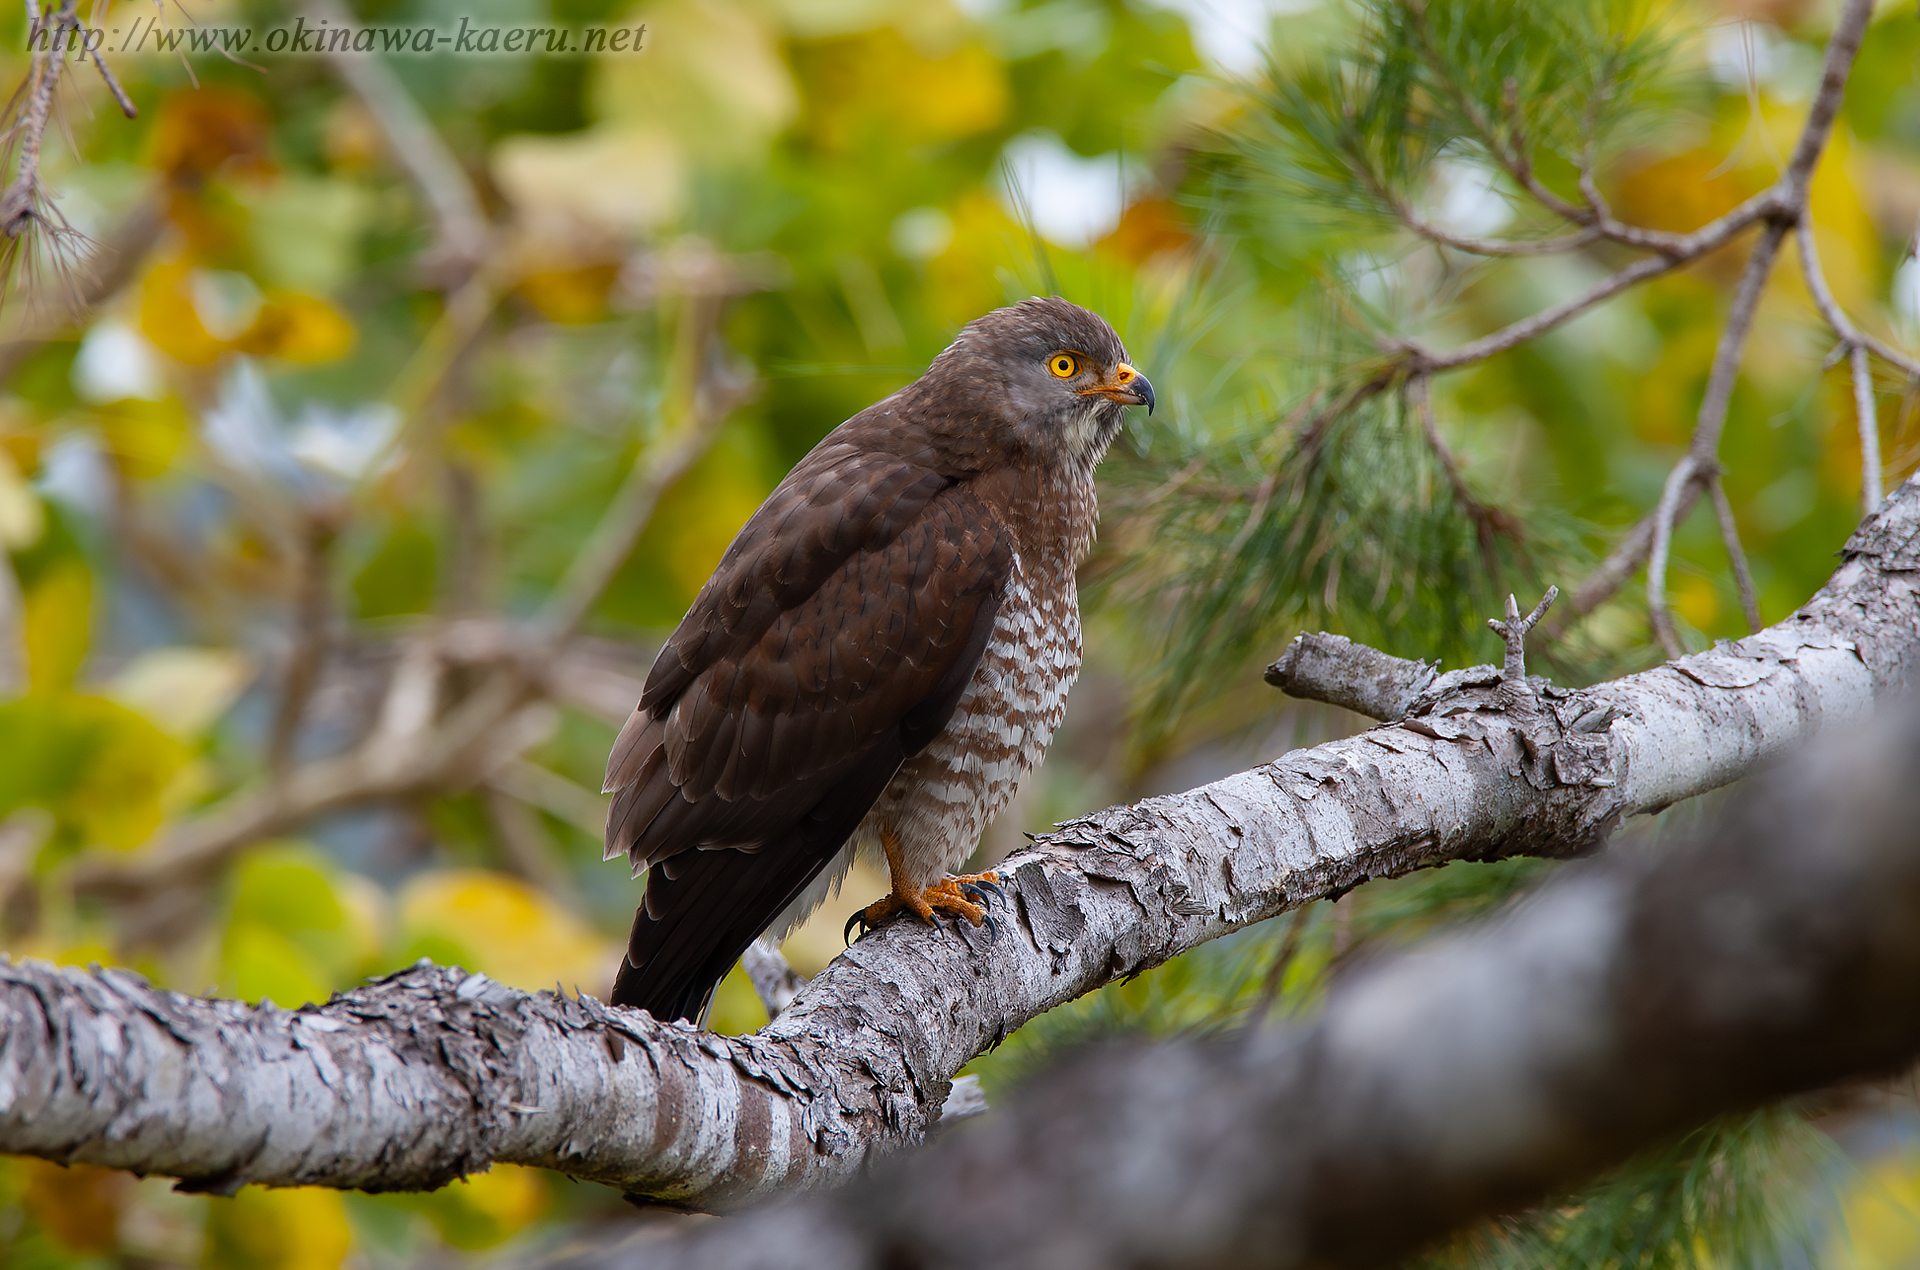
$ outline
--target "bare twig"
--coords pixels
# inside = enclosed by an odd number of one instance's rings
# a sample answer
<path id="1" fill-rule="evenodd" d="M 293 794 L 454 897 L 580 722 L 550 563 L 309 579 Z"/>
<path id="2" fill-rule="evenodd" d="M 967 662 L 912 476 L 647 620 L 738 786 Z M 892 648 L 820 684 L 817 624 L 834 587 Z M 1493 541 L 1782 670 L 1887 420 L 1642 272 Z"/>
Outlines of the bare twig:
<path id="1" fill-rule="evenodd" d="M 763 938 L 752 942 L 742 958 L 742 966 L 767 1012 L 770 1021 L 780 1016 L 809 981 L 793 969 L 777 946 Z"/>
<path id="2" fill-rule="evenodd" d="M 1503 258 L 1561 254 L 1590 245 L 1604 237 L 1598 227 L 1590 227 L 1576 233 L 1536 240 L 1479 238 L 1451 233 L 1427 220 L 1402 201 L 1393 200 L 1396 215 L 1416 234 L 1439 245 L 1475 255 Z"/>
<path id="3" fill-rule="evenodd" d="M 521 802 L 548 812 L 572 825 L 597 841 L 604 834 L 608 810 L 608 799 L 539 764 L 518 758 L 505 765 L 491 782 L 493 787 Z M 623 708 L 623 714 L 632 709 L 630 698 Z"/>
<path id="4" fill-rule="evenodd" d="M 127 92 L 114 75 L 98 52 L 98 42 L 87 38 L 92 32 L 85 23 L 76 17 L 74 21 L 75 33 L 81 37 L 81 46 L 85 56 L 91 60 L 117 105 L 128 120 L 138 119 L 138 111 Z"/>
<path id="5" fill-rule="evenodd" d="M 1715 251 L 1754 223 L 1777 213 L 1777 199 L 1769 190 L 1684 238 L 1669 254 L 1647 257 L 1606 277 L 1585 292 L 1456 349 L 1441 354 L 1409 343 L 1408 369 L 1414 373 L 1431 373 L 1463 368 L 1512 349 L 1554 329 L 1612 296 Z"/>
<path id="6" fill-rule="evenodd" d="M 1251 1016 L 1254 1026 L 1264 1022 L 1282 992 L 1286 975 L 1297 955 L 1307 921 L 1307 909 L 1301 908 L 1294 911 L 1289 917 L 1286 931 L 1263 978 L 1259 996 Z"/>
<path id="7" fill-rule="evenodd" d="M 587 543 L 575 557 L 537 623 L 541 639 L 553 646 L 572 633 L 615 577 L 650 520 L 661 495 L 697 463 L 716 440 L 722 423 L 756 390 L 753 380 L 710 369 L 711 376 L 695 394 L 691 418 L 665 446 L 644 447 Z"/>
<path id="8" fill-rule="evenodd" d="M 81 269 L 74 289 L 72 310 L 51 321 L 34 321 L 11 333 L 0 346 L 0 382 L 4 382 L 29 355 L 48 341 L 70 331 L 76 319 L 121 291 L 133 279 L 167 226 L 165 195 L 154 192 L 137 203 L 110 232 L 97 241 Z"/>
<path id="9" fill-rule="evenodd" d="M 1517 257 L 1564 253 L 1588 245 L 1602 237 L 1598 226 L 1590 226 L 1577 232 L 1553 238 L 1532 240 L 1492 239 L 1455 234 L 1434 224 L 1392 191 L 1357 146 L 1348 155 L 1349 167 L 1382 203 L 1415 234 L 1439 245 L 1472 254 L 1490 257 Z"/>
<path id="10" fill-rule="evenodd" d="M 284 775 L 292 760 L 300 727 L 326 655 L 330 606 L 329 572 L 335 527 L 328 515 L 310 512 L 299 546 L 293 610 L 293 638 L 269 739 L 267 767 L 276 777 Z"/>
<path id="11" fill-rule="evenodd" d="M 1778 184 L 1786 188 L 1796 210 L 1803 208 L 1811 178 L 1827 143 L 1843 101 L 1846 83 L 1874 11 L 1874 0 L 1845 0 L 1827 44 L 1823 60 L 1822 77 L 1786 170 Z"/>
<path id="12" fill-rule="evenodd" d="M 124 115 L 131 120 L 139 114 L 129 96 L 100 56 L 85 21 L 77 16 L 78 0 L 65 0 L 53 15 L 42 14 L 36 5 L 30 4 L 27 40 L 32 53 L 23 114 L 13 129 L 20 139 L 15 177 L 0 197 L 0 231 L 16 239 L 35 223 L 45 223 L 39 168 L 44 141 L 68 48 L 78 52 L 81 60 L 92 62 Z"/>
<path id="13" fill-rule="evenodd" d="M 1509 594 L 1506 601 L 1505 620 L 1487 619 L 1487 626 L 1502 639 L 1504 644 L 1503 683 L 1525 686 L 1526 680 L 1525 657 L 1525 639 L 1559 596 L 1558 586 L 1550 586 L 1540 602 L 1524 617 L 1519 613 L 1516 596 Z"/>
<path id="14" fill-rule="evenodd" d="M 1910 379 L 1920 379 L 1920 360 L 1888 345 L 1858 327 L 1838 304 L 1832 293 L 1819 260 L 1810 218 L 1803 217 L 1797 227 L 1797 244 L 1804 278 L 1817 309 L 1842 343 L 1849 348 L 1862 346 L 1907 374 Z"/>
<path id="15" fill-rule="evenodd" d="M 579 899 L 572 881 L 555 861 L 552 842 L 532 808 L 502 790 L 497 783 L 486 786 L 481 792 L 481 797 L 503 850 L 504 862 L 510 870 L 549 893 L 560 897 L 571 905 Z"/>
<path id="16" fill-rule="evenodd" d="M 1647 559 L 1647 603 L 1654 632 L 1668 658 L 1675 659 L 1683 654 L 1668 611 L 1664 589 L 1672 534 L 1678 519 L 1678 509 L 1683 491 L 1693 486 L 1697 470 L 1697 462 L 1690 451 L 1671 470 L 1664 485 L 1661 499 L 1652 518 L 1652 536 Z"/>
<path id="17" fill-rule="evenodd" d="M 1868 353 L 1873 351 L 1907 372 L 1910 377 L 1920 378 L 1920 362 L 1890 349 L 1858 329 L 1836 302 L 1820 265 L 1810 219 L 1803 216 L 1798 226 L 1797 244 L 1804 278 L 1819 312 L 1838 337 L 1849 364 L 1861 453 L 1861 499 L 1864 513 L 1871 513 L 1884 494 L 1877 417 Z"/>
<path id="18" fill-rule="evenodd" d="M 1717 473 L 1707 482 L 1718 520 L 1724 545 L 1733 571 L 1750 632 L 1756 633 L 1763 628 L 1755 589 L 1733 511 L 1722 482 Z"/>
<path id="19" fill-rule="evenodd" d="M 502 290 L 483 268 L 474 270 L 448 294 L 441 313 L 405 363 L 386 394 L 389 401 L 401 414 L 402 421 L 376 456 L 366 464 L 360 479 L 363 483 L 374 481 L 388 470 L 390 457 L 401 452 L 413 439 L 459 362 L 483 329 L 500 298 Z"/>
<path id="20" fill-rule="evenodd" d="M 328 56 L 337 74 L 366 105 L 384 134 L 391 152 L 425 199 L 435 219 L 436 235 L 432 265 L 457 281 L 463 279 L 483 259 L 492 230 L 466 172 L 400 82 L 378 56 L 351 52 L 347 42 L 329 42 Z M 357 22 L 338 0 L 304 0 L 303 7 L 312 19 L 338 28 L 355 29 Z"/>
<path id="21" fill-rule="evenodd" d="M 25 633 L 24 599 L 11 556 L 4 549 L 0 549 L 0 699 L 10 699 L 27 688 L 29 671 Z"/>
<path id="22" fill-rule="evenodd" d="M 1302 632 L 1264 672 L 1264 681 L 1290 695 L 1336 705 L 1385 723 L 1401 720 L 1436 679 L 1437 669 L 1423 662 L 1396 657 L 1352 642 L 1342 635 Z"/>
<path id="23" fill-rule="evenodd" d="M 1863 514 L 1870 514 L 1883 498 L 1883 487 L 1876 405 L 1867 348 L 1862 343 L 1855 343 L 1848 352 L 1861 457 L 1861 493 Z"/>
<path id="24" fill-rule="evenodd" d="M 249 843 L 336 808 L 493 784 L 538 803 L 513 763 L 550 723 L 548 672 L 569 636 L 618 570 L 649 521 L 662 493 L 689 470 L 712 444 L 722 424 L 754 384 L 728 367 L 716 353 L 719 285 L 738 286 L 738 279 L 719 276 L 714 288 L 695 295 L 700 316 L 687 318 L 699 328 L 684 341 L 696 375 L 689 393 L 691 419 L 671 442 L 645 450 L 531 633 L 498 641 L 490 660 L 465 696 L 448 705 L 447 653 L 435 629 L 407 639 L 374 728 L 361 744 L 345 755 L 288 768 L 263 787 L 235 796 L 205 814 L 167 831 L 151 849 L 132 859 L 102 857 L 81 863 L 74 877 L 82 892 L 126 899 L 203 880 Z"/>
<path id="25" fill-rule="evenodd" d="M 1514 516 L 1479 499 L 1466 483 L 1458 459 L 1440 434 L 1432 403 L 1429 376 L 1415 375 L 1408 378 L 1405 391 L 1408 403 L 1420 419 L 1425 437 L 1448 481 L 1456 504 L 1474 526 L 1476 538 L 1490 582 L 1498 586 L 1500 573 L 1495 537 L 1500 534 L 1518 543 L 1522 538 L 1521 526 Z"/>
<path id="26" fill-rule="evenodd" d="M 1682 651 L 1666 605 L 1665 578 L 1682 489 L 1698 480 L 1718 484 L 1718 449 L 1746 341 L 1759 300 L 1788 226 L 1783 220 L 1770 221 L 1747 262 L 1718 346 L 1688 451 L 1669 474 L 1655 518 L 1654 532 L 1647 563 L 1647 602 L 1654 631 L 1669 659 L 1680 656 Z M 1729 548 L 1731 555 L 1745 563 L 1735 538 Z"/>

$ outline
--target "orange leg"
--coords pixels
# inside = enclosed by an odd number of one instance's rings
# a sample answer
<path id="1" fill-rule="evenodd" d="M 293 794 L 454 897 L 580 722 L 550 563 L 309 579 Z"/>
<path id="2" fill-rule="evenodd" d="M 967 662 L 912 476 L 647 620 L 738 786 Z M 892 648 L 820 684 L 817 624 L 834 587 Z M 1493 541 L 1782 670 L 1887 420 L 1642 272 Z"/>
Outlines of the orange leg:
<path id="1" fill-rule="evenodd" d="M 898 844 L 890 831 L 883 830 L 881 836 L 883 850 L 888 863 L 892 889 L 887 896 L 855 914 L 847 923 L 848 934 L 857 924 L 865 932 L 908 911 L 929 924 L 938 926 L 937 913 L 944 912 L 964 917 L 975 927 L 987 922 L 990 933 L 997 933 L 997 925 L 987 909 L 988 892 L 1000 893 L 998 873 L 990 871 L 975 875 L 949 876 L 930 887 L 916 888 L 907 879 Z"/>

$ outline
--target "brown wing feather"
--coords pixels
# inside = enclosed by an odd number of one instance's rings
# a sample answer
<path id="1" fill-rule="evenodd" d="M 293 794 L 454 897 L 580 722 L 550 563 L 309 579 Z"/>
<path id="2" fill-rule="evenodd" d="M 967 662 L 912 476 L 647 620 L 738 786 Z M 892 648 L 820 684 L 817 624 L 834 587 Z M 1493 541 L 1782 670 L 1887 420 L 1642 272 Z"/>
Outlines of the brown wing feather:
<path id="1" fill-rule="evenodd" d="M 817 592 L 858 550 L 877 551 L 892 543 L 953 480 L 931 469 L 878 453 L 863 440 L 877 425 L 874 409 L 838 429 L 795 468 L 744 527 L 655 662 L 642 692 L 641 707 L 656 711 L 679 697 L 693 680 L 722 657 L 740 655 L 753 646 L 779 618 Z"/>
<path id="2" fill-rule="evenodd" d="M 784 832 L 959 670 L 961 687 L 973 669 L 954 665 L 975 640 L 981 616 L 992 612 L 1012 566 L 1012 535 L 995 513 L 966 487 L 949 483 L 926 499 L 926 483 L 905 464 L 870 470 L 862 488 L 851 484 L 857 465 L 843 465 L 796 482 L 803 490 L 829 491 L 832 498 L 784 502 L 777 516 L 756 515 L 657 661 L 646 692 L 613 749 L 606 784 L 615 797 L 608 824 L 607 855 L 627 853 L 637 870 L 698 846 L 754 850 Z M 755 632 L 748 619 L 762 607 L 757 587 L 781 592 L 781 607 Z M 781 527 L 756 556 L 740 544 L 762 541 L 755 526 L 765 518 Z M 785 578 L 817 576 L 819 581 L 803 596 Z M 822 555 L 845 550 L 834 569 L 824 569 Z M 846 524 L 847 509 L 863 512 L 865 523 Z M 930 732 L 904 753 L 914 752 L 932 738 Z"/>

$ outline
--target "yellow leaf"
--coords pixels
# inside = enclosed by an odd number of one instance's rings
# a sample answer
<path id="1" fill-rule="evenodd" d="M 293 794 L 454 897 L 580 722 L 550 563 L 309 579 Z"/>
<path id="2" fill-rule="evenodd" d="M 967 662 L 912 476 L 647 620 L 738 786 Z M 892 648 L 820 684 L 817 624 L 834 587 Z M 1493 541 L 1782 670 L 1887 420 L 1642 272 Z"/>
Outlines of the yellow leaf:
<path id="1" fill-rule="evenodd" d="M 312 954 L 294 944 L 282 931 L 256 920 L 238 920 L 229 926 L 221 948 L 221 990 L 250 1003 L 268 999 L 289 1010 L 310 1002 L 325 1003 L 333 992 L 326 969 Z"/>
<path id="2" fill-rule="evenodd" d="M 495 181 L 524 222 L 528 237 L 543 244 L 569 242 L 569 236 L 588 235 L 590 255 L 606 249 L 606 242 L 657 229 L 678 215 L 684 196 L 683 160 L 674 140 L 658 127 L 642 123 L 598 127 L 575 135 L 508 137 L 495 146 L 490 164 Z"/>
<path id="3" fill-rule="evenodd" d="M 71 685 L 90 643 L 92 577 L 82 562 L 69 558 L 50 567 L 24 597 L 23 633 L 31 688 L 39 693 L 57 690 Z"/>
<path id="4" fill-rule="evenodd" d="M 154 265 L 148 272 L 141 284 L 139 317 L 141 333 L 156 347 L 176 361 L 193 366 L 210 366 L 226 351 L 227 345 L 208 331 L 196 307 L 192 290 L 193 263 L 190 258 L 180 257 Z"/>
<path id="5" fill-rule="evenodd" d="M 232 650 L 173 647 L 152 650 L 136 657 L 105 687 L 107 696 L 140 713 L 177 739 L 189 740 L 199 736 L 227 710 L 253 677 L 253 668 L 245 655 Z"/>
<path id="6" fill-rule="evenodd" d="M 1676 576 L 1673 586 L 1673 605 L 1676 611 L 1697 630 L 1708 630 L 1718 616 L 1720 609 L 1720 598 L 1713 581 L 1709 577 L 1687 574 Z"/>
<path id="7" fill-rule="evenodd" d="M 552 989 L 557 983 L 598 993 L 611 978 L 614 954 L 607 944 L 578 918 L 542 892 L 509 875 L 478 869 L 450 869 L 421 874 L 408 882 L 397 899 L 402 942 L 410 951 L 416 949 L 440 960 L 455 958 L 468 969 L 483 972 L 503 983 L 527 989 Z"/>
<path id="8" fill-rule="evenodd" d="M 349 352 L 355 341 L 355 329 L 344 313 L 322 298 L 294 292 L 271 293 L 250 327 L 231 342 L 233 350 L 305 364 L 318 364 L 336 360 Z"/>
<path id="9" fill-rule="evenodd" d="M 705 161 L 727 163 L 754 159 L 795 117 L 799 97 L 779 47 L 781 31 L 765 10 L 733 0 L 668 0 L 633 11 L 620 25 L 648 27 L 641 53 L 596 57 L 591 92 L 598 117 L 621 125 L 662 127 L 683 154 Z"/>
<path id="10" fill-rule="evenodd" d="M 675 513 L 663 529 L 664 557 L 671 575 L 689 597 L 696 593 L 716 566 L 735 535 L 756 510 L 765 495 L 751 472 L 723 462 L 703 462 L 681 485 L 673 502 Z"/>
<path id="11" fill-rule="evenodd" d="M 127 474 L 137 479 L 152 479 L 165 473 L 185 444 L 190 431 L 190 423 L 183 405 L 177 398 L 152 401 L 135 398 L 128 398 L 99 407 L 95 412 L 106 447 Z"/>
<path id="12" fill-rule="evenodd" d="M 1818 1264 L 1828 1270 L 1904 1270 L 1920 1261 L 1920 1159 L 1911 1154 L 1900 1154 L 1877 1162 L 1859 1172 L 1857 1182 L 1841 1197 L 1841 1226 Z"/>
<path id="13" fill-rule="evenodd" d="M 1010 96 L 1002 63 L 979 45 L 963 45 L 934 58 L 922 54 L 898 30 L 888 27 L 802 46 L 798 55 L 811 88 L 808 94 L 811 134 L 825 148 L 841 151 L 868 139 L 887 146 L 951 140 L 995 128 L 1005 116 Z"/>
<path id="14" fill-rule="evenodd" d="M 310 845 L 296 840 L 263 843 L 248 851 L 233 875 L 229 914 L 220 949 L 222 990 L 252 1001 L 265 996 L 284 1006 L 326 1000 L 331 993 L 382 967 L 389 924 L 385 892 L 369 878 L 340 871 L 331 859 Z"/>
<path id="15" fill-rule="evenodd" d="M 715 991 L 712 1007 L 706 1021 L 708 1029 L 721 1035 L 741 1035 L 754 1032 L 768 1023 L 767 1012 L 742 965 L 736 964 L 721 981 Z"/>
<path id="16" fill-rule="evenodd" d="M 597 321 L 604 316 L 607 296 L 618 274 L 618 265 L 611 263 L 599 263 L 577 267 L 536 271 L 522 275 L 518 292 L 544 316 L 555 322 L 573 324 Z"/>
<path id="17" fill-rule="evenodd" d="M 336 1191 L 313 1188 L 271 1190 L 249 1185 L 230 1200 L 210 1200 L 207 1212 L 207 1242 L 203 1262 L 207 1270 L 336 1270 L 345 1259 L 352 1239 L 342 1196 Z"/>
<path id="18" fill-rule="evenodd" d="M 103 698 L 75 697 L 70 699 L 74 708 L 85 711 L 100 727 L 97 746 L 80 782 L 70 796 L 65 814 L 77 825 L 88 842 L 129 851 L 145 843 L 158 830 L 172 801 L 173 783 L 187 766 L 189 753 L 184 745 L 135 712 Z"/>
<path id="19" fill-rule="evenodd" d="M 488 1171 L 459 1180 L 437 1192 L 415 1197 L 408 1206 L 426 1215 L 447 1243 L 459 1249 L 476 1250 L 498 1245 L 544 1214 L 551 1205 L 552 1195 L 538 1170 L 498 1163 Z"/>
<path id="20" fill-rule="evenodd" d="M 31 692 L 0 705 L 0 752 L 9 760 L 0 765 L 0 813 L 22 806 L 39 807 L 51 812 L 81 839 L 124 849 L 138 845 L 160 824 L 166 797 L 188 758 L 185 747 L 133 712 L 107 699 L 60 692 Z"/>
<path id="21" fill-rule="evenodd" d="M 22 1159 L 17 1164 L 25 1173 L 25 1207 L 63 1250 L 77 1254 L 108 1254 L 116 1251 L 119 1216 L 135 1180 L 126 1172 L 86 1165 L 63 1166 L 39 1159 Z"/>
<path id="22" fill-rule="evenodd" d="M 32 546 L 39 538 L 44 529 L 44 511 L 39 500 L 21 474 L 8 450 L 0 447 L 0 551 L 16 551 Z"/>

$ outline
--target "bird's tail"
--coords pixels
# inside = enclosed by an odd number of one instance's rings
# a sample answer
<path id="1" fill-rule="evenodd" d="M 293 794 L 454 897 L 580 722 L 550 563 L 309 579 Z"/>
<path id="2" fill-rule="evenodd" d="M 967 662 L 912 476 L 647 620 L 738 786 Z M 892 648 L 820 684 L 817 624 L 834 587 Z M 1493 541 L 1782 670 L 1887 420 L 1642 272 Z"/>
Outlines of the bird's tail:
<path id="1" fill-rule="evenodd" d="M 751 854 L 732 849 L 687 851 L 650 869 L 645 902 L 636 914 L 626 955 L 615 977 L 611 1003 L 647 1009 L 657 1020 L 698 1019 L 720 981 L 753 941 L 805 888 L 839 849 L 836 841 L 826 852 L 805 849 L 808 844 L 782 839 Z"/>
<path id="2" fill-rule="evenodd" d="M 854 761 L 821 799 L 786 832 L 750 851 L 732 848 L 686 850 L 659 862 L 649 869 L 645 901 L 635 917 L 625 959 L 618 970 L 610 999 L 613 1004 L 647 1009 L 657 1020 L 698 1019 L 717 985 L 754 940 L 792 903 L 846 843 L 901 764 L 903 754 L 897 731 Z"/>

